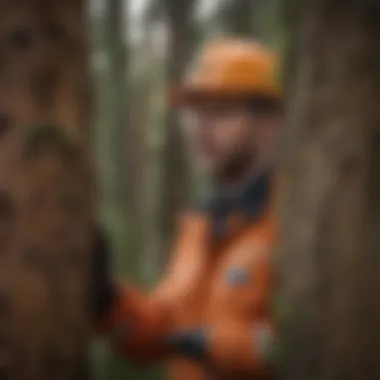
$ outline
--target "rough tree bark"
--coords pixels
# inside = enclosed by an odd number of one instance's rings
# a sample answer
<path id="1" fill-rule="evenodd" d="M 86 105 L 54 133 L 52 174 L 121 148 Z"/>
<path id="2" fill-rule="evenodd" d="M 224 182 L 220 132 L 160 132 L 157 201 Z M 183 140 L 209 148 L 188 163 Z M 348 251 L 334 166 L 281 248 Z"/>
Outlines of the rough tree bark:
<path id="1" fill-rule="evenodd" d="M 293 35 L 293 70 L 289 84 L 288 118 L 283 143 L 284 165 L 280 174 L 282 195 L 280 204 L 281 236 L 278 255 L 278 318 L 283 336 L 282 374 L 284 379 L 294 380 L 317 379 L 377 379 L 380 375 L 380 271 L 380 178 L 379 174 L 380 160 L 380 3 L 372 0 L 326 0 L 290 1 L 286 5 L 295 17 L 291 23 L 296 26 Z"/>
<path id="2" fill-rule="evenodd" d="M 0 2 L 0 265 L 0 378 L 21 380 L 86 379 L 86 346 L 90 331 L 89 308 L 90 230 L 93 222 L 92 205 L 93 192 L 90 171 L 90 94 L 88 70 L 85 13 L 85 1 L 72 1 L 13 0 Z"/>

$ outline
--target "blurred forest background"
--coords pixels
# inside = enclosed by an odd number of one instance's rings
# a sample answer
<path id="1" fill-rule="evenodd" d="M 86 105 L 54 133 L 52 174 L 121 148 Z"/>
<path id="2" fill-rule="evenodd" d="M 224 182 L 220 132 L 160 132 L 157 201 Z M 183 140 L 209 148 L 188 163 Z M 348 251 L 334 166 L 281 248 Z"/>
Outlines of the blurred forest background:
<path id="1" fill-rule="evenodd" d="M 191 60 L 194 53 L 204 40 L 217 35 L 237 35 L 257 38 L 269 44 L 281 54 L 284 48 L 285 34 L 281 27 L 279 0 L 91 0 L 89 8 L 92 34 L 92 58 L 96 87 L 96 152 L 100 194 L 99 215 L 112 243 L 115 275 L 134 280 L 147 289 L 155 283 L 168 254 L 174 219 L 180 208 L 197 198 L 198 194 L 207 185 L 192 166 L 191 159 L 178 129 L 175 111 L 168 109 L 166 102 L 168 89 L 175 83 Z M 102 341 L 95 341 L 92 347 L 91 360 L 95 378 L 112 380 L 129 378 L 148 379 L 160 379 L 162 371 L 155 369 L 151 371 L 142 371 L 113 356 Z"/>

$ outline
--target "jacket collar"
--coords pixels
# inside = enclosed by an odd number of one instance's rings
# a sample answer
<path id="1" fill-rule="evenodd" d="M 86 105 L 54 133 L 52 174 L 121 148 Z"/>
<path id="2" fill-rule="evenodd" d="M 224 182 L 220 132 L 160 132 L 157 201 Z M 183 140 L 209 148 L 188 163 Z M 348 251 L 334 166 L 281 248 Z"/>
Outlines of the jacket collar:
<path id="1" fill-rule="evenodd" d="M 271 192 L 272 172 L 268 170 L 257 175 L 252 176 L 249 181 L 233 192 L 226 192 L 221 188 L 216 188 L 204 203 L 202 207 L 203 211 L 210 215 L 214 226 L 215 231 L 218 236 L 225 236 L 226 222 L 231 215 L 237 214 L 241 214 L 253 221 L 257 220 L 266 210 Z"/>

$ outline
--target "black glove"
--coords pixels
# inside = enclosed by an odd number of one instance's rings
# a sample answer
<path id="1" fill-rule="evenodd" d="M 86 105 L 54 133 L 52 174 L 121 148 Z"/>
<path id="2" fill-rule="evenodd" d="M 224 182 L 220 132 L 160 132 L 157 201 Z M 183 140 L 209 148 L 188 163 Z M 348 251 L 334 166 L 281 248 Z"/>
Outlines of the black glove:
<path id="1" fill-rule="evenodd" d="M 207 353 L 206 355 L 208 340 L 208 333 L 207 328 L 202 327 L 181 331 L 174 332 L 170 334 L 165 338 L 165 342 L 170 348 L 174 354 L 186 357 L 186 358 L 194 360 L 198 362 L 205 362 L 207 358 Z"/>
<path id="2" fill-rule="evenodd" d="M 116 297 L 116 287 L 113 281 L 111 270 L 111 255 L 109 243 L 103 231 L 98 226 L 94 232 L 93 244 L 92 261 L 91 284 L 91 306 L 93 318 L 97 320 L 105 314 Z"/>

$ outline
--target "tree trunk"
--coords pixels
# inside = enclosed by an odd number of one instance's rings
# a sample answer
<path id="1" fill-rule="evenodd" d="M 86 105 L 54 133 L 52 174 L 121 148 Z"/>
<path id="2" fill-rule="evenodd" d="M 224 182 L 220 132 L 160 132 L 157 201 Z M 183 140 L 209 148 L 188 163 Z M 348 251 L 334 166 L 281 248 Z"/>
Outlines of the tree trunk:
<path id="1" fill-rule="evenodd" d="M 220 17 L 221 19 L 220 21 L 221 29 L 226 32 L 235 36 L 240 36 L 244 37 L 251 36 L 255 35 L 254 14 L 253 12 L 256 5 L 257 0 L 227 0 L 222 6 Z"/>
<path id="2" fill-rule="evenodd" d="M 130 277 L 138 273 L 138 254 L 142 240 L 137 222 L 139 218 L 141 193 L 140 188 L 140 172 L 137 159 L 139 152 L 139 136 L 135 129 L 133 99 L 128 98 L 128 93 L 131 86 L 129 64 L 127 32 L 127 20 L 125 10 L 128 4 L 127 0 L 114 0 L 107 2 L 105 16 L 106 21 L 105 26 L 106 45 L 105 49 L 109 62 L 106 79 L 106 85 L 99 89 L 105 105 L 104 111 L 107 117 L 103 126 L 103 138 L 100 142 L 101 146 L 105 151 L 104 164 L 105 162 L 104 172 L 106 195 L 105 209 L 115 237 L 115 270 L 121 270 L 121 274 L 125 274 L 128 268 Z"/>
<path id="3" fill-rule="evenodd" d="M 379 174 L 380 160 L 380 3 L 370 0 L 329 1 L 325 0 L 289 1 L 287 5 L 296 18 L 291 23 L 297 26 L 293 35 L 293 70 L 289 86 L 288 119 L 283 144 L 284 166 L 280 172 L 281 204 L 281 223 L 278 262 L 279 275 L 277 311 L 283 337 L 282 378 L 292 380 L 319 379 L 377 379 L 380 375 L 380 304 L 379 300 L 380 288 L 380 178 Z"/>
<path id="4" fill-rule="evenodd" d="M 147 283 L 155 278 L 157 252 L 157 241 L 156 237 L 157 231 L 156 220 L 157 190 L 156 177 L 159 170 L 155 149 L 155 136 L 157 132 L 157 122 L 153 116 L 153 98 L 155 86 L 160 73 L 161 59 L 155 50 L 154 31 L 152 25 L 146 23 L 141 43 L 141 47 L 135 56 L 135 64 L 140 69 L 135 77 L 137 81 L 133 101 L 133 120 L 136 137 L 135 145 L 136 157 L 135 165 L 139 174 L 136 185 L 137 192 L 135 225 L 140 239 L 139 262 L 139 279 Z M 160 90 L 162 91 L 162 84 Z"/>
<path id="5" fill-rule="evenodd" d="M 187 157 L 185 145 L 177 121 L 177 113 L 173 110 L 168 113 L 166 128 L 166 134 L 163 152 L 162 193 L 162 200 L 160 204 L 161 235 L 163 240 L 162 248 L 161 252 L 165 255 L 169 247 L 172 236 L 175 219 L 188 201 L 190 194 L 191 185 L 190 176 L 190 169 Z M 169 34 L 168 59 L 168 80 L 167 80 L 169 91 L 180 81 L 184 68 L 188 65 L 191 54 L 193 29 L 192 28 L 194 0 L 179 1 L 175 0 L 166 0 L 166 9 Z"/>
<path id="6" fill-rule="evenodd" d="M 89 278 L 91 243 L 90 232 L 93 221 L 93 191 L 90 170 L 90 153 L 91 135 L 89 114 L 90 108 L 88 58 L 84 1 L 29 1 L 13 0 L 0 3 L 0 132 L 1 136 L 0 165 L 0 245 L 1 249 L 0 268 L 0 378 L 17 380 L 86 379 L 86 349 L 90 331 L 89 308 Z"/>
<path id="7" fill-rule="evenodd" d="M 129 203 L 133 203 L 133 195 L 131 183 L 126 181 L 126 173 L 130 172 L 133 165 L 133 160 L 129 157 L 131 149 L 126 149 L 126 144 L 134 146 L 128 139 L 125 139 L 126 135 L 130 128 L 127 96 L 128 64 L 127 48 L 125 42 L 126 33 L 125 12 L 125 0 L 114 0 L 107 4 L 107 23 L 106 27 L 107 39 L 107 47 L 110 62 L 109 69 L 109 73 L 110 79 L 109 88 L 111 95 L 109 101 L 109 107 L 110 125 L 106 126 L 110 129 L 109 133 L 112 138 L 111 143 L 109 148 L 114 156 L 114 164 L 116 168 L 114 180 L 115 192 L 114 196 L 119 205 L 126 207 L 132 207 Z"/>

